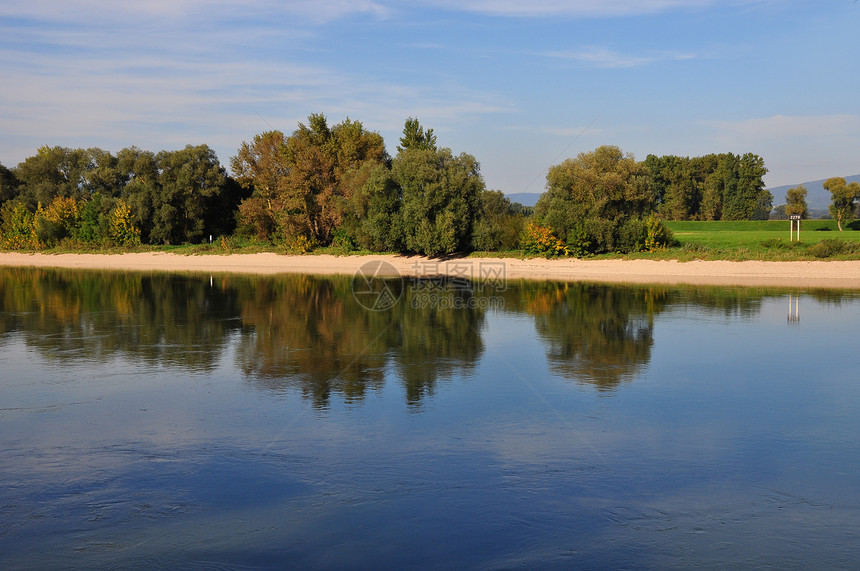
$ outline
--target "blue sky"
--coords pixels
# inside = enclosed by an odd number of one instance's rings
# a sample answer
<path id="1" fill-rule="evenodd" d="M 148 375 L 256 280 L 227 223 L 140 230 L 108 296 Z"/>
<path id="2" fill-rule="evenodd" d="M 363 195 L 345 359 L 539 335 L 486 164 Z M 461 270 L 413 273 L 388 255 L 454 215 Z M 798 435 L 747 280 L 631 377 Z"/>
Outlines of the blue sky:
<path id="1" fill-rule="evenodd" d="M 423 0 L 320 0 L 236 2 L 225 0 L 4 0 L 0 7 L 0 163 L 12 167 L 42 146 L 101 147 L 114 152 L 131 145 L 155 151 L 205 143 L 214 148 L 225 167 L 241 142 L 271 128 L 290 133 L 311 113 L 324 112 L 332 125 L 349 116 L 383 135 L 393 155 L 404 121 L 412 115 L 436 132 L 439 144 L 477 157 L 488 187 L 508 192 L 543 192 L 547 167 L 603 144 L 616 145 L 643 161 L 648 154 L 696 156 L 713 152 L 758 153 L 770 170 L 765 182 L 771 186 L 860 173 L 860 47 L 860 4 L 852 0 L 803 1 L 785 0 Z"/>

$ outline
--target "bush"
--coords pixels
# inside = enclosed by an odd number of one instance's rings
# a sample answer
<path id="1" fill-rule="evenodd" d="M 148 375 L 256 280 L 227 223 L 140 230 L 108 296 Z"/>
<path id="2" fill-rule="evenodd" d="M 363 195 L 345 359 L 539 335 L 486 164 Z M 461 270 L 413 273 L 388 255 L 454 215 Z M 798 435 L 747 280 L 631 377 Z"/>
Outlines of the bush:
<path id="1" fill-rule="evenodd" d="M 638 219 L 629 219 L 622 224 L 618 229 L 617 236 L 615 242 L 615 251 L 622 253 L 627 253 L 638 252 L 646 249 L 646 242 L 648 238 L 648 228 L 645 221 Z"/>
<path id="2" fill-rule="evenodd" d="M 524 253 L 531 255 L 538 255 L 547 257 L 566 256 L 571 253 L 563 241 L 556 237 L 548 227 L 542 226 L 533 222 L 530 222 L 525 225 L 521 239 L 521 245 Z"/>
<path id="3" fill-rule="evenodd" d="M 658 248 L 662 248 L 676 246 L 678 243 L 670 229 L 661 221 L 655 218 L 652 213 L 645 222 L 646 226 L 646 230 L 645 249 L 650 252 Z"/>
<path id="4" fill-rule="evenodd" d="M 287 253 L 294 254 L 303 254 L 311 252 L 316 246 L 315 241 L 310 237 L 304 234 L 299 234 L 288 239 L 285 245 Z"/>
<path id="5" fill-rule="evenodd" d="M 17 250 L 26 249 L 37 249 L 41 246 L 35 232 L 34 221 L 34 214 L 23 204 L 9 201 L 4 204 L 0 213 L 2 220 L 2 227 L 0 227 L 0 244 L 5 249 Z"/>
<path id="6" fill-rule="evenodd" d="M 334 248 L 343 250 L 349 252 L 356 250 L 355 242 L 345 229 L 338 228 L 334 230 L 331 245 Z"/>
<path id="7" fill-rule="evenodd" d="M 133 214 L 127 204 L 123 200 L 119 200 L 111 212 L 109 220 L 109 235 L 112 242 L 117 245 L 124 246 L 131 246 L 140 245 L 141 241 L 140 237 L 141 233 L 134 223 Z"/>
<path id="8" fill-rule="evenodd" d="M 578 228 L 570 232 L 566 246 L 567 246 L 569 254 L 578 258 L 585 257 L 592 254 L 592 243 L 584 229 Z"/>
<path id="9" fill-rule="evenodd" d="M 834 239 L 824 239 L 810 247 L 809 252 L 814 256 L 818 258 L 828 258 L 842 253 L 845 249 L 846 244 L 842 240 Z"/>

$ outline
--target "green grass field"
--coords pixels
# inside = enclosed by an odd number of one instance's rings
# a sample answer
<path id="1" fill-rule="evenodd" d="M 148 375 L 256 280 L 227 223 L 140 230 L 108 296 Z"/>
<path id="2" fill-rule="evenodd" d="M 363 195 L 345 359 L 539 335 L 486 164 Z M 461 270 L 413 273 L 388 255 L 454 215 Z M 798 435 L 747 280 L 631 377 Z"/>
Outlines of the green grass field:
<path id="1" fill-rule="evenodd" d="M 794 260 L 831 258 L 836 259 L 860 259 L 860 226 L 856 223 L 840 232 L 834 220 L 807 220 L 802 223 L 800 241 L 790 242 L 790 221 L 670 221 L 665 223 L 681 245 L 677 248 L 672 248 L 665 253 L 683 259 L 755 259 Z M 833 241 L 843 242 L 841 246 Z M 819 241 L 828 243 L 818 245 Z"/>

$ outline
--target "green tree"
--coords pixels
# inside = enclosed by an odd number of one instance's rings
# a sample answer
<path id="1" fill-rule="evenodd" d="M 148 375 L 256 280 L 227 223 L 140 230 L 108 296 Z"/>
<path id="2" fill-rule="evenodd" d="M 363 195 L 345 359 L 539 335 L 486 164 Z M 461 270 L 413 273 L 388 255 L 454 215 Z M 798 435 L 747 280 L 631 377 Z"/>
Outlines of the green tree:
<path id="1" fill-rule="evenodd" d="M 17 196 L 18 192 L 18 183 L 17 179 L 12 171 L 1 164 L 0 165 L 0 206 L 7 201 Z"/>
<path id="2" fill-rule="evenodd" d="M 799 215 L 804 219 L 808 218 L 809 212 L 806 200 L 809 191 L 802 185 L 786 190 L 786 203 L 784 209 L 785 216 Z"/>
<path id="3" fill-rule="evenodd" d="M 127 181 L 124 175 L 119 168 L 119 160 L 109 152 L 98 148 L 91 148 L 86 150 L 88 161 L 84 175 L 86 182 L 87 198 L 97 192 L 110 197 L 119 197 Z"/>
<path id="4" fill-rule="evenodd" d="M 145 151 L 135 147 L 129 147 L 120 151 L 117 156 L 117 167 L 125 183 L 120 196 L 130 208 L 134 216 L 135 226 L 141 231 L 141 242 L 146 243 L 151 243 L 151 236 L 154 225 L 154 218 L 156 205 L 159 199 L 160 184 L 159 179 L 159 167 L 154 153 L 150 151 Z M 100 207 L 97 215 L 94 210 L 91 214 L 91 226 L 101 215 L 107 215 L 113 207 L 113 202 L 104 197 L 106 203 Z M 102 228 L 101 236 L 107 237 L 105 224 L 100 223 Z"/>
<path id="5" fill-rule="evenodd" d="M 831 203 L 829 206 L 829 212 L 837 222 L 838 230 L 843 231 L 843 226 L 851 223 L 854 216 L 855 201 L 860 195 L 860 183 L 854 182 L 848 184 L 844 178 L 840 177 L 828 178 L 823 184 L 823 188 L 831 192 Z"/>
<path id="6" fill-rule="evenodd" d="M 403 245 L 409 251 L 429 255 L 447 254 L 468 249 L 471 245 L 473 229 L 479 206 L 479 195 L 485 189 L 478 162 L 473 156 L 463 153 L 455 157 L 449 148 L 439 150 L 425 149 L 403 149 L 393 161 L 392 167 L 393 178 L 402 190 L 402 202 L 400 222 L 403 234 Z"/>
<path id="7" fill-rule="evenodd" d="M 406 120 L 402 136 L 400 139 L 400 144 L 397 149 L 399 153 L 407 149 L 437 150 L 436 143 L 436 137 L 431 129 L 424 130 L 417 118 L 410 117 Z"/>
<path id="8" fill-rule="evenodd" d="M 287 139 L 281 131 L 274 130 L 255 135 L 251 143 L 243 142 L 235 156 L 231 158 L 231 169 L 234 177 L 244 189 L 251 191 L 251 196 L 245 199 L 239 207 L 241 220 L 245 228 L 256 235 L 260 239 L 269 240 L 275 230 L 275 216 L 281 209 L 281 194 L 290 171 L 290 167 L 287 161 Z"/>
<path id="9" fill-rule="evenodd" d="M 3 248 L 16 250 L 23 249 L 35 249 L 40 246 L 35 232 L 34 223 L 35 215 L 23 202 L 13 201 L 7 201 L 0 210 L 0 218 L 2 218 L 2 226 L 0 226 L 0 244 Z"/>
<path id="10" fill-rule="evenodd" d="M 770 211 L 772 203 L 772 194 L 764 188 L 763 178 L 767 171 L 762 158 L 752 153 L 747 153 L 742 156 L 737 156 L 729 154 L 723 156 L 718 169 L 719 174 L 722 178 L 723 200 L 723 209 L 722 220 L 761 220 L 766 219 Z"/>
<path id="11" fill-rule="evenodd" d="M 628 220 L 641 218 L 650 212 L 654 205 L 655 199 L 649 173 L 644 164 L 637 162 L 632 155 L 625 154 L 616 146 L 602 146 L 589 153 L 581 153 L 574 159 L 568 159 L 550 169 L 547 175 L 547 190 L 540 198 L 535 208 L 535 217 L 541 223 L 546 225 L 575 252 L 587 243 L 589 251 L 595 253 L 615 250 L 620 230 Z M 643 223 L 640 230 L 646 231 Z"/>
<path id="12" fill-rule="evenodd" d="M 107 196 L 118 196 L 126 181 L 118 167 L 118 159 L 106 151 L 98 148 L 80 149 L 44 146 L 38 149 L 37 154 L 26 159 L 16 167 L 15 174 L 20 184 L 19 189 L 20 199 L 34 211 L 39 204 L 48 205 L 57 197 L 69 197 L 81 201 L 87 200 L 93 193 L 100 192 Z"/>
<path id="13" fill-rule="evenodd" d="M 20 199 L 34 212 L 38 204 L 49 205 L 56 196 L 85 198 L 88 193 L 86 172 L 89 170 L 90 162 L 86 151 L 82 149 L 71 149 L 57 146 L 53 147 L 45 146 L 39 148 L 36 155 L 27 158 L 15 168 L 15 175 L 20 183 Z"/>
<path id="14" fill-rule="evenodd" d="M 183 150 L 173 151 L 162 151 L 156 155 L 156 162 L 159 170 L 158 185 L 153 203 L 153 224 L 150 236 L 151 241 L 172 244 L 200 241 L 207 233 L 205 226 L 206 206 L 211 198 L 224 192 L 227 181 L 226 172 L 220 164 L 214 151 L 204 144 L 196 146 L 188 145 Z"/>
<path id="15" fill-rule="evenodd" d="M 700 209 L 701 195 L 701 187 L 695 176 L 695 161 L 686 157 L 669 156 L 659 157 L 649 154 L 645 161 L 645 165 L 651 174 L 652 190 L 660 213 L 667 218 L 673 220 L 688 220 L 696 218 Z"/>
<path id="16" fill-rule="evenodd" d="M 394 180 L 390 169 L 383 164 L 367 162 L 361 167 L 346 174 L 343 183 L 354 190 L 350 191 L 349 207 L 344 216 L 341 226 L 344 233 L 353 240 L 357 246 L 374 251 L 398 251 L 403 249 L 402 232 L 400 225 L 400 212 L 402 201 L 402 191 Z"/>
<path id="17" fill-rule="evenodd" d="M 105 197 L 100 193 L 96 192 L 90 199 L 82 204 L 80 208 L 78 222 L 72 234 L 72 238 L 80 243 L 96 244 L 107 243 L 109 235 L 109 220 L 108 216 L 117 198 Z"/>
<path id="18" fill-rule="evenodd" d="M 252 145 L 244 144 L 232 162 L 233 171 L 242 185 L 253 190 L 253 194 L 242 202 L 239 208 L 242 226 L 253 229 L 259 237 L 271 235 L 280 240 L 290 240 L 300 236 L 315 242 L 327 244 L 350 211 L 352 194 L 357 187 L 346 182 L 349 173 L 360 170 L 365 163 L 386 164 L 389 160 L 382 137 L 377 133 L 366 130 L 360 122 L 348 119 L 330 128 L 324 114 L 311 114 L 307 124 L 300 123 L 298 129 L 286 140 L 278 130 L 256 136 Z"/>
<path id="19" fill-rule="evenodd" d="M 484 190 L 479 195 L 480 205 L 473 235 L 473 249 L 486 251 L 509 250 L 517 249 L 525 220 L 525 216 L 518 214 L 510 200 L 500 191 Z"/>

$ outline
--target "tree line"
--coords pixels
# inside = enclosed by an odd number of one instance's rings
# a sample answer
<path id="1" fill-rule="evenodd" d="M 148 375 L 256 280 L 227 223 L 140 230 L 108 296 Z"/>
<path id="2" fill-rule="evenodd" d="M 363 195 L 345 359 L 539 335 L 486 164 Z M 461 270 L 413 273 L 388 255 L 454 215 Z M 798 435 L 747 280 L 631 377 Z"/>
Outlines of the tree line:
<path id="1" fill-rule="evenodd" d="M 214 151 L 205 145 L 188 146 L 181 150 L 155 153 L 132 147 L 121 150 L 116 156 L 100 148 L 76 149 L 44 146 L 13 169 L 0 166 L 0 218 L 0 238 L 4 247 L 37 249 L 56 245 L 64 241 L 92 245 L 173 244 L 202 241 L 206 235 L 230 234 L 235 228 L 234 213 L 243 198 L 243 189 L 229 176 L 219 162 Z"/>
<path id="2" fill-rule="evenodd" d="M 242 143 L 230 161 L 231 175 L 219 162 L 213 150 L 204 144 L 155 153 L 130 146 L 115 155 L 101 149 L 72 149 L 46 146 L 11 170 L 0 165 L 0 244 L 5 248 L 43 248 L 63 243 L 109 245 L 198 243 L 222 236 L 250 238 L 296 251 L 307 251 L 319 246 L 438 255 L 469 251 L 517 250 L 544 255 L 579 255 L 646 250 L 671 244 L 674 239 L 660 220 L 734 220 L 767 218 L 773 198 L 763 185 L 764 160 L 755 154 L 717 154 L 694 158 L 650 155 L 642 163 L 614 146 L 603 146 L 549 168 L 546 187 L 533 212 L 486 188 L 475 156 L 438 146 L 436 134 L 413 118 L 407 119 L 394 156 L 389 155 L 381 135 L 348 118 L 332 126 L 323 114 L 313 114 L 289 136 L 278 130 L 265 131 Z"/>

